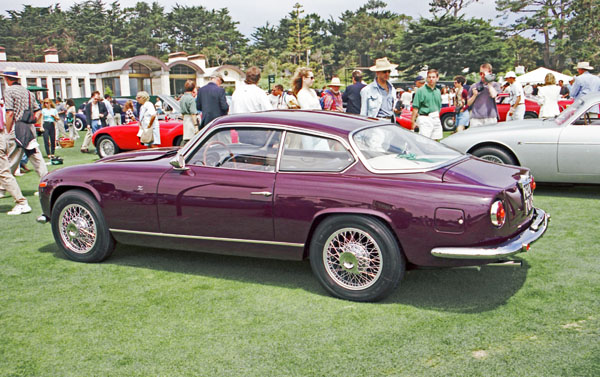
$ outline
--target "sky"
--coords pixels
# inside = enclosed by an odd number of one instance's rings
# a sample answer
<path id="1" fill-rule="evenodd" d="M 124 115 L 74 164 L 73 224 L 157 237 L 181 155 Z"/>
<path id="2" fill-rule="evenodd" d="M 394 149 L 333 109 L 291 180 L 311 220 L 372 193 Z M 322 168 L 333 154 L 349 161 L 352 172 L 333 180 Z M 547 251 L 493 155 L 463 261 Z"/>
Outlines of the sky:
<path id="1" fill-rule="evenodd" d="M 239 22 L 238 30 L 249 38 L 255 27 L 264 26 L 267 21 L 271 24 L 276 24 L 291 11 L 294 4 L 298 2 L 303 5 L 306 13 L 316 13 L 326 19 L 333 17 L 337 20 L 344 10 L 355 10 L 365 4 L 368 0 L 280 0 L 276 1 L 258 0 L 222 0 L 216 1 L 194 0 L 162 0 L 158 2 L 168 10 L 176 4 L 184 6 L 203 6 L 208 9 L 223 8 L 228 8 L 233 20 Z M 398 13 L 402 13 L 416 18 L 423 17 L 430 17 L 428 0 L 384 0 L 388 5 L 387 9 Z M 0 5 L 0 12 L 6 16 L 6 10 L 21 10 L 24 5 L 41 6 L 48 6 L 58 2 L 63 10 L 67 10 L 75 3 L 80 3 L 81 1 L 64 0 L 60 1 L 48 0 L 27 0 L 22 2 L 3 0 Z M 494 20 L 493 24 L 498 24 L 497 14 L 494 0 L 481 0 L 466 8 L 466 16 Z M 132 6 L 139 1 L 136 0 L 119 0 L 122 8 Z M 113 0 L 104 0 L 106 4 L 110 4 Z"/>

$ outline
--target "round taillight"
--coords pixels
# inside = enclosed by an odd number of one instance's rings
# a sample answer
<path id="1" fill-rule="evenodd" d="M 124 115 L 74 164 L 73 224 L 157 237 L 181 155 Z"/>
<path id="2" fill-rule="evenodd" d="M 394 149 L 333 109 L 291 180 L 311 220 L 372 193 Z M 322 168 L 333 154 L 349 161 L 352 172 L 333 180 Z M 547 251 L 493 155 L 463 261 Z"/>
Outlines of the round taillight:
<path id="1" fill-rule="evenodd" d="M 492 204 L 492 205 L 490 209 L 490 218 L 493 225 L 499 228 L 503 226 L 505 222 L 506 218 L 506 214 L 502 201 L 498 200 Z"/>
<path id="2" fill-rule="evenodd" d="M 536 183 L 533 176 L 531 176 L 531 183 L 530 185 L 532 192 L 536 189 Z"/>

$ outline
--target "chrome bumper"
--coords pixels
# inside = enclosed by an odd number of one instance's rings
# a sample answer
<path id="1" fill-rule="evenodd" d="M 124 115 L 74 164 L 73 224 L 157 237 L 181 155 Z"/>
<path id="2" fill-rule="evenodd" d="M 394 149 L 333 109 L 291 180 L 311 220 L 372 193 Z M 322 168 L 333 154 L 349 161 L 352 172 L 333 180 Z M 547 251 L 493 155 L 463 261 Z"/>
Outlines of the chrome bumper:
<path id="1" fill-rule="evenodd" d="M 458 259 L 497 259 L 510 256 L 518 253 L 527 251 L 530 244 L 534 242 L 544 234 L 548 226 L 550 215 L 538 208 L 534 208 L 534 216 L 533 221 L 529 228 L 514 238 L 510 239 L 499 245 L 486 247 L 440 247 L 432 249 L 431 254 L 436 257 Z"/>

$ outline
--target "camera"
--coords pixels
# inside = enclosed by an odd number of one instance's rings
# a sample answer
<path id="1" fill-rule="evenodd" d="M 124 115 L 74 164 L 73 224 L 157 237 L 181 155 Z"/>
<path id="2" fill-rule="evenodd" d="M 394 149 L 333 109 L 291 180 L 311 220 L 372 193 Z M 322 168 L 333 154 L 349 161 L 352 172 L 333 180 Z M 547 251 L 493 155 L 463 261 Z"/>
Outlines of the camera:
<path id="1" fill-rule="evenodd" d="M 475 89 L 479 92 L 483 91 L 486 85 L 487 84 L 494 81 L 496 79 L 496 75 L 492 73 L 487 73 L 483 78 L 483 82 L 481 82 L 481 81 L 476 84 L 475 85 Z"/>

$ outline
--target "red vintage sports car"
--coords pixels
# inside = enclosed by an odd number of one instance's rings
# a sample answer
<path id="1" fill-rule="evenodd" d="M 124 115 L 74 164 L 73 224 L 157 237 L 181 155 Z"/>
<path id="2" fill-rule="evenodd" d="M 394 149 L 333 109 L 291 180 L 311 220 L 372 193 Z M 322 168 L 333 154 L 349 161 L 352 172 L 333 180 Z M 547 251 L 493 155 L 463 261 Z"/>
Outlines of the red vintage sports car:
<path id="1" fill-rule="evenodd" d="M 39 221 L 51 221 L 55 241 L 69 259 L 84 262 L 99 262 L 109 257 L 117 243 L 196 251 L 296 260 L 309 259 L 314 273 L 326 291 L 337 297 L 359 301 L 371 301 L 383 298 L 396 288 L 408 266 L 445 267 L 489 264 L 528 250 L 530 244 L 542 236 L 548 225 L 548 215 L 533 205 L 534 182 L 527 168 L 496 164 L 463 154 L 432 140 L 389 123 L 357 116 L 319 111 L 281 110 L 228 116 L 217 119 L 182 148 L 154 149 L 119 154 L 85 165 L 72 166 L 50 172 L 40 182 L 39 195 L 43 213 Z"/>
<path id="2" fill-rule="evenodd" d="M 138 122 L 132 122 L 124 125 L 104 127 L 95 132 L 92 138 L 92 142 L 96 148 L 97 155 L 102 158 L 116 154 L 125 151 L 148 148 L 141 143 L 137 134 L 139 129 Z M 170 106 L 172 111 L 164 117 L 164 120 L 159 120 L 161 142 L 160 147 L 180 146 L 183 139 L 183 123 L 180 116 L 180 110 L 179 103 L 171 97 L 160 95 L 162 101 Z"/>

